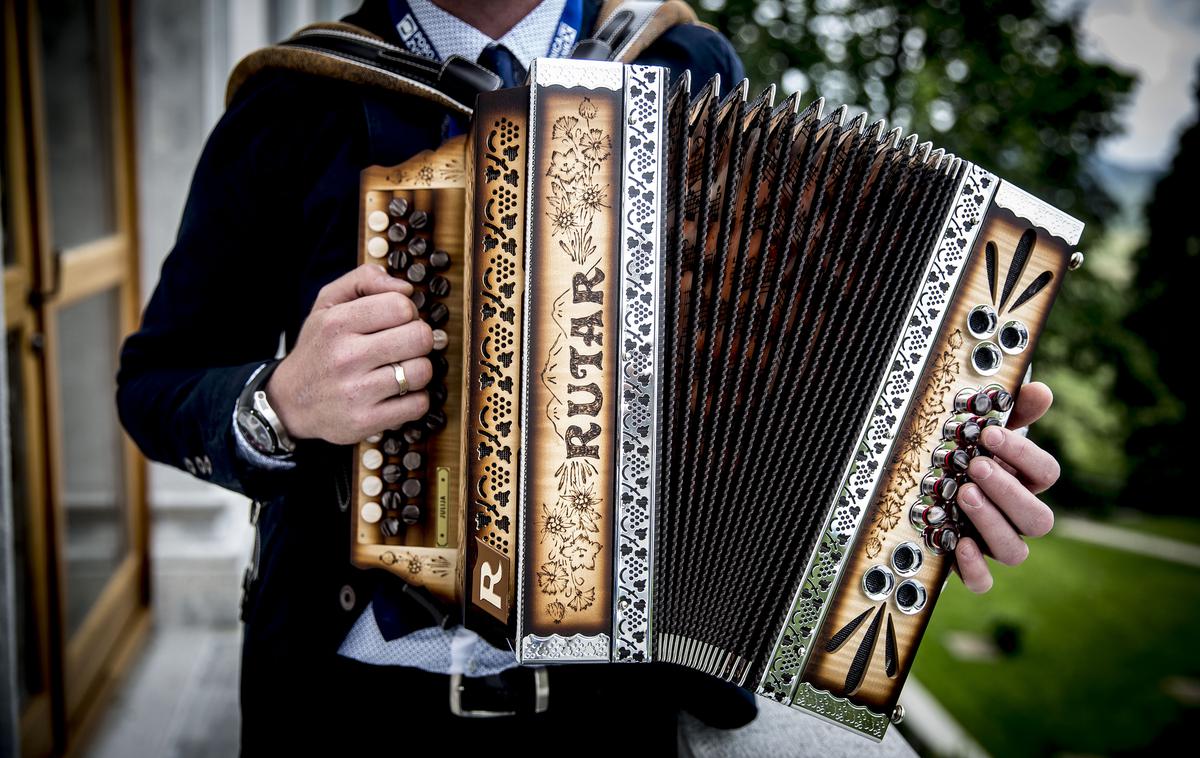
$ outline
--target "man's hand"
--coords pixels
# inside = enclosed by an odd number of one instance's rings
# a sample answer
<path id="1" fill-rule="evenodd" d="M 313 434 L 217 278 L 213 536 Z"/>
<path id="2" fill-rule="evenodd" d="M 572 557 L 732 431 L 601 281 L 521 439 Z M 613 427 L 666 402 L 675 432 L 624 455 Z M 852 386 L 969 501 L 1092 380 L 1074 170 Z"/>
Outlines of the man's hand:
<path id="1" fill-rule="evenodd" d="M 391 276 L 378 264 L 364 264 L 322 288 L 290 354 L 277 366 L 266 387 L 267 396 L 289 435 L 295 439 L 318 438 L 337 444 L 353 444 L 386 429 L 392 429 L 425 415 L 430 402 L 424 388 L 432 378 L 432 365 L 426 356 L 433 347 L 432 331 L 408 296 L 413 292 L 409 283 Z M 392 362 L 402 366 L 411 391 L 401 397 Z"/>
<path id="2" fill-rule="evenodd" d="M 1022 536 L 1039 537 L 1049 532 L 1054 522 L 1053 511 L 1035 496 L 1050 487 L 1058 478 L 1061 469 L 1054 457 L 1013 430 L 1031 424 L 1042 416 L 1051 405 L 1053 398 L 1048 385 L 1033 381 L 1022 388 L 1006 428 L 990 427 L 984 430 L 982 442 L 995 458 L 980 456 L 971 461 L 967 472 L 972 481 L 960 490 L 957 498 L 964 514 L 969 518 L 995 559 L 1007 565 L 1017 565 L 1027 558 L 1029 550 Z M 980 546 L 970 537 L 959 540 L 956 550 L 957 569 L 965 585 L 974 592 L 981 593 L 990 589 L 993 581 Z"/>

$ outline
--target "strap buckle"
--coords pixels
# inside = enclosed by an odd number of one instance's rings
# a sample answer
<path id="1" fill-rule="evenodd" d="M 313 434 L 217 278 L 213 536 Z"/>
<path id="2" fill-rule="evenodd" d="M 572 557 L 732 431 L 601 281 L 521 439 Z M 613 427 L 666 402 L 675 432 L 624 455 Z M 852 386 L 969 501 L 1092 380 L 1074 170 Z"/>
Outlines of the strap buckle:
<path id="1" fill-rule="evenodd" d="M 462 704 L 463 694 L 467 688 L 466 683 L 467 679 L 461 674 L 451 674 L 449 680 L 449 703 L 451 713 L 456 716 L 466 718 L 493 718 L 514 716 L 518 715 L 518 710 L 509 710 L 465 709 Z M 548 673 L 544 667 L 536 667 L 531 669 L 534 677 L 534 713 L 542 713 L 548 709 L 549 693 Z"/>

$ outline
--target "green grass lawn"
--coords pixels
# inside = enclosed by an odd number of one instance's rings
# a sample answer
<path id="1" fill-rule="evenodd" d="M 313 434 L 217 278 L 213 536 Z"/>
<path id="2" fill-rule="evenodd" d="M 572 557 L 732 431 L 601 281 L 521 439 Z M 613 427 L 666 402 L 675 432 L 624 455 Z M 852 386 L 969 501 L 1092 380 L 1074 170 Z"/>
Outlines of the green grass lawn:
<path id="1" fill-rule="evenodd" d="M 1055 753 L 1111 754 L 1165 747 L 1173 736 L 1189 735 L 1200 718 L 1200 708 L 1183 706 L 1164 691 L 1162 682 L 1173 675 L 1200 679 L 1200 570 L 1053 536 L 1034 541 L 1028 561 L 1017 569 L 993 564 L 995 587 L 980 597 L 965 590 L 955 576 L 940 601 L 916 661 L 914 673 L 982 746 L 995 756 L 1041 755 Z M 1020 650 L 1011 657 L 988 662 L 955 660 L 943 642 L 948 631 L 988 634 L 1000 622 L 1020 627 Z"/>
<path id="2" fill-rule="evenodd" d="M 1135 514 L 1114 518 L 1109 523 L 1113 525 L 1152 535 L 1164 537 L 1194 544 L 1200 544 L 1200 519 L 1183 517 L 1149 517 Z"/>

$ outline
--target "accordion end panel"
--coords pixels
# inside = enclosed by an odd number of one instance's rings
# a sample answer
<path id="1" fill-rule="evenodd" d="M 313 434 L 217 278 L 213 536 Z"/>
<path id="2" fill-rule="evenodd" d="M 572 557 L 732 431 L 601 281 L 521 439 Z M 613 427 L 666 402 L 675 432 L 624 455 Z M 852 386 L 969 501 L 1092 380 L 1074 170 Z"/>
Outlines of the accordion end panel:
<path id="1" fill-rule="evenodd" d="M 934 606 L 952 568 L 958 536 L 974 533 L 953 499 L 971 457 L 988 454 L 979 439 L 984 428 L 1006 422 L 1082 230 L 1082 223 L 974 165 L 965 175 L 890 368 L 881 385 L 865 428 L 759 687 L 760 693 L 880 740 L 894 714 L 900 693 Z"/>
<path id="2" fill-rule="evenodd" d="M 425 416 L 397 430 L 387 430 L 356 445 L 351 498 L 351 562 L 359 568 L 384 570 L 453 604 L 460 592 L 460 511 L 457 505 L 460 488 L 461 369 L 463 268 L 465 183 L 464 138 L 451 139 L 434 151 L 426 151 L 395 167 L 367 167 L 360 176 L 359 262 L 383 265 L 391 275 L 411 282 L 421 317 L 434 329 L 433 379 L 428 387 L 431 408 Z"/>

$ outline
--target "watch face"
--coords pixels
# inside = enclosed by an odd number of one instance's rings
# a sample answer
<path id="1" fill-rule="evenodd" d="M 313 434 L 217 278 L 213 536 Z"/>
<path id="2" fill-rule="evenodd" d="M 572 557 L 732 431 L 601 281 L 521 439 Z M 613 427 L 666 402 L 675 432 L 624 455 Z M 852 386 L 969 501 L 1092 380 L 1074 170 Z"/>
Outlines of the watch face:
<path id="1" fill-rule="evenodd" d="M 247 440 L 256 450 L 267 455 L 275 454 L 275 443 L 273 435 L 267 425 L 252 411 L 245 410 L 238 413 L 238 424 Z"/>

